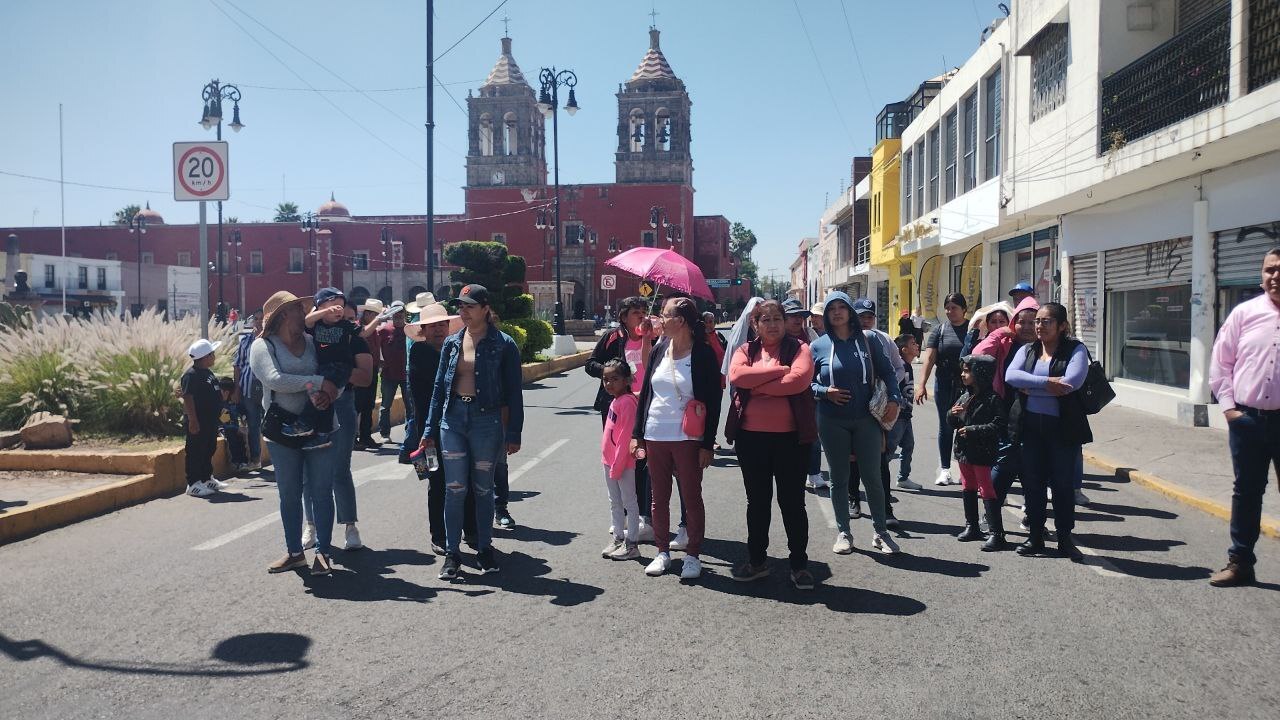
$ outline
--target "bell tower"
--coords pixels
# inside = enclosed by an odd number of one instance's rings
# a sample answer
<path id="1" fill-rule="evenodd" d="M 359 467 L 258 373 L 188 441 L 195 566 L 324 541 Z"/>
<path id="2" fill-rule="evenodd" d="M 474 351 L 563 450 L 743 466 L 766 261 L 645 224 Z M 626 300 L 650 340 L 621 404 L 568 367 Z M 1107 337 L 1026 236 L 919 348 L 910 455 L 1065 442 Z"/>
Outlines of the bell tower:
<path id="1" fill-rule="evenodd" d="M 660 48 L 658 28 L 650 26 L 650 46 L 635 73 L 618 91 L 618 145 L 616 155 L 616 183 L 667 183 L 692 184 L 692 162 L 690 152 L 690 116 L 691 102 L 683 82 L 675 75 Z"/>
<path id="2" fill-rule="evenodd" d="M 504 36 L 501 40 L 501 54 L 476 96 L 468 95 L 467 101 L 469 121 L 469 148 L 466 162 L 468 187 L 532 186 L 545 185 L 547 181 L 547 166 L 545 158 L 545 118 L 537 109 L 535 96 L 512 55 L 512 39 Z"/>

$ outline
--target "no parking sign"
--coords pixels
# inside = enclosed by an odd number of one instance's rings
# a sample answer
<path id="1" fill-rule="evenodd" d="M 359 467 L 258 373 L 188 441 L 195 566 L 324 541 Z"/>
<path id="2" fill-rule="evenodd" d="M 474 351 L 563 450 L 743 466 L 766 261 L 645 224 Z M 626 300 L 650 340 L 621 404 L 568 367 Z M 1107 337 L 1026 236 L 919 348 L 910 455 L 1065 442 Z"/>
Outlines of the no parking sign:
<path id="1" fill-rule="evenodd" d="M 173 147 L 174 175 L 174 197 L 176 201 L 229 200 L 228 163 L 228 144 L 224 141 L 208 142 L 174 142 Z"/>

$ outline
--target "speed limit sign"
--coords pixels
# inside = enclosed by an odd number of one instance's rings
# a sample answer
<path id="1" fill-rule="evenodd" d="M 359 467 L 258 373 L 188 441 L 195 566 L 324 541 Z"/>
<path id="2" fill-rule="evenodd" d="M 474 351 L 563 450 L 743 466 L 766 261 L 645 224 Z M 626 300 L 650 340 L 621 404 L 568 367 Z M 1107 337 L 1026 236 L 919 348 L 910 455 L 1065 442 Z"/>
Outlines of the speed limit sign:
<path id="1" fill-rule="evenodd" d="M 177 142 L 173 144 L 174 180 L 174 197 L 175 201 L 229 200 L 228 165 L 228 144 L 224 141 L 208 142 Z"/>

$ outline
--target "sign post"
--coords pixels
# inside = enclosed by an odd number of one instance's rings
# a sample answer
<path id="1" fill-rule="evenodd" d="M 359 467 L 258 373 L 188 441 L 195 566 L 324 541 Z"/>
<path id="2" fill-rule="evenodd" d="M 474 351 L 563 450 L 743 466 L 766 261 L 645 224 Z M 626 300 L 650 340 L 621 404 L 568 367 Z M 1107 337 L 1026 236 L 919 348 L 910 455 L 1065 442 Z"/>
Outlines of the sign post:
<path id="1" fill-rule="evenodd" d="M 224 201 L 229 199 L 228 162 L 228 143 L 224 141 L 209 142 L 173 142 L 174 196 L 175 201 L 199 201 L 199 270 L 200 274 L 199 311 L 201 334 L 202 338 L 208 338 L 209 304 L 207 200 Z M 219 263 L 221 260 L 221 248 L 219 248 Z"/>
<path id="2" fill-rule="evenodd" d="M 605 291 L 605 301 L 604 308 L 607 317 L 610 309 L 610 292 L 616 288 L 616 275 L 600 275 L 600 288 Z"/>

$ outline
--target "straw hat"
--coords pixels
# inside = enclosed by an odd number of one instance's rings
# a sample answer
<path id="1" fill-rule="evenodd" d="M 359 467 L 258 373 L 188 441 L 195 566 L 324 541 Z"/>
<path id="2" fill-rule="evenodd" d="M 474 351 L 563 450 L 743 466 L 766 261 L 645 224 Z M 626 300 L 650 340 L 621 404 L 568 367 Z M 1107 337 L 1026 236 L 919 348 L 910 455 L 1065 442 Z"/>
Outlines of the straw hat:
<path id="1" fill-rule="evenodd" d="M 411 314 L 418 314 L 423 312 L 425 308 L 436 303 L 436 300 L 431 292 L 423 292 L 417 294 L 414 300 L 405 306 L 405 310 Z"/>
<path id="2" fill-rule="evenodd" d="M 416 342 L 425 340 L 424 327 L 428 325 L 443 322 L 452 323 L 460 317 L 456 315 L 449 315 L 444 305 L 439 303 L 434 303 L 422 308 L 418 321 L 405 325 L 405 335 Z"/>
<path id="3" fill-rule="evenodd" d="M 264 303 L 262 329 L 258 336 L 265 337 L 275 330 L 275 321 L 278 313 L 286 309 L 288 305 L 306 303 L 314 300 L 312 296 L 299 297 L 287 291 L 282 290 L 275 293 Z"/>
<path id="4" fill-rule="evenodd" d="M 380 314 L 386 308 L 380 299 L 372 297 L 367 299 L 359 308 L 361 312 L 369 311 Z"/>

